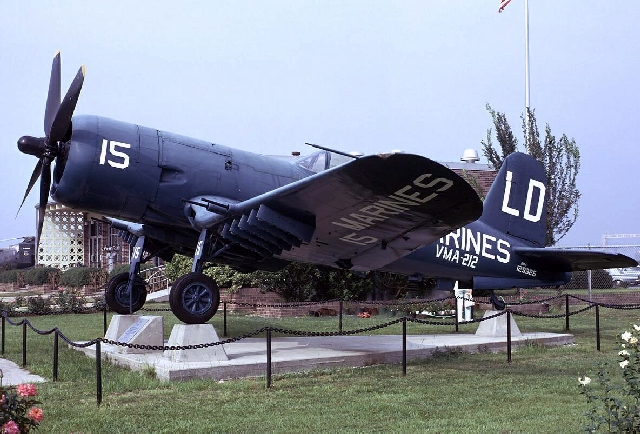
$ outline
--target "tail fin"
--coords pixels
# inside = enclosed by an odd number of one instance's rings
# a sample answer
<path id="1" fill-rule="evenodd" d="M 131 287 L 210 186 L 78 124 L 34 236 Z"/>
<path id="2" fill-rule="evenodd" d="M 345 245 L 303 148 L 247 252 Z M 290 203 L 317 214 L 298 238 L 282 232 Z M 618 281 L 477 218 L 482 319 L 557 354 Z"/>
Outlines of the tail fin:
<path id="1" fill-rule="evenodd" d="M 546 239 L 546 208 L 545 204 L 546 178 L 545 172 L 541 164 L 531 156 L 521 153 L 513 153 L 505 159 L 485 199 L 483 206 L 483 213 L 480 220 L 493 228 L 518 239 L 531 246 L 544 247 Z"/>

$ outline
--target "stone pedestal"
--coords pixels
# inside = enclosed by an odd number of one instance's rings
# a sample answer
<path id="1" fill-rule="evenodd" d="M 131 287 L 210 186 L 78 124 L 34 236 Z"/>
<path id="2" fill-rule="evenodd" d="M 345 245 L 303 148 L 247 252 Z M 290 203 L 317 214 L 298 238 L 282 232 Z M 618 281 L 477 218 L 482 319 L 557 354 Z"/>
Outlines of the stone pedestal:
<path id="1" fill-rule="evenodd" d="M 479 326 L 476 332 L 476 336 L 493 337 L 507 337 L 507 314 L 503 314 L 503 315 L 480 322 Z M 514 319 L 513 315 L 511 315 L 511 337 L 521 336 L 521 333 Z M 489 310 L 485 311 L 484 318 L 498 314 L 498 311 Z"/>
<path id="2" fill-rule="evenodd" d="M 105 335 L 105 339 L 131 344 L 160 346 L 164 346 L 163 325 L 163 318 L 159 316 L 123 315 L 114 315 L 112 319 Z M 126 347 L 118 345 L 115 350 L 116 352 L 134 354 L 156 352 L 153 350 Z"/>
<path id="3" fill-rule="evenodd" d="M 220 341 L 212 324 L 178 324 L 173 327 L 167 346 L 184 346 L 211 343 Z M 172 362 L 198 362 L 227 361 L 228 357 L 222 345 L 216 345 L 204 348 L 188 350 L 169 350 L 165 351 L 165 357 L 169 357 Z"/>

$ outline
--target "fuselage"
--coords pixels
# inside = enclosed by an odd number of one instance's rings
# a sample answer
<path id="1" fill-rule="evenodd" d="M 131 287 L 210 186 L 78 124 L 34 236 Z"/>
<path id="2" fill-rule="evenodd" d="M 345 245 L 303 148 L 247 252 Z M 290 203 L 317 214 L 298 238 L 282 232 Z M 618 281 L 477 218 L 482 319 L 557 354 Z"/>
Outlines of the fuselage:
<path id="1" fill-rule="evenodd" d="M 71 142 L 67 143 L 63 157 L 58 158 L 53 180 L 52 197 L 58 202 L 73 208 L 132 222 L 194 232 L 188 243 L 197 238 L 197 232 L 189 218 L 189 208 L 185 202 L 202 196 L 218 198 L 229 203 L 241 202 L 312 175 L 313 171 L 283 159 L 265 156 L 175 134 L 95 116 L 75 116 Z M 569 273 L 551 273 L 532 268 L 518 258 L 513 248 L 523 244 L 518 240 L 492 228 L 481 221 L 476 221 L 447 235 L 439 240 L 385 266 L 385 271 L 409 275 L 425 275 L 469 282 L 475 287 L 482 286 L 484 277 L 499 279 L 483 282 L 496 288 L 513 286 L 511 282 L 521 280 L 532 285 L 557 285 L 569 280 Z M 195 250 L 195 244 L 183 247 L 182 252 Z"/>

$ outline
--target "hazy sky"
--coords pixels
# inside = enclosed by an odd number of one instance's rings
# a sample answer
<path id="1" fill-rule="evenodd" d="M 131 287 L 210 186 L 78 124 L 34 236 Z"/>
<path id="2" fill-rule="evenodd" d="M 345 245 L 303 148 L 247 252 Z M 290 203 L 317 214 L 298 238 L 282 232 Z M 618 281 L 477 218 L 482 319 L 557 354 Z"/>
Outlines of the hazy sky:
<path id="1" fill-rule="evenodd" d="M 4 0 L 0 6 L 0 159 L 5 187 L 1 189 L 0 239 L 35 234 L 36 187 L 16 220 L 15 215 L 37 159 L 20 153 L 15 144 L 20 135 L 42 135 L 44 111 L 52 56 L 62 50 L 63 94 L 80 65 L 86 65 L 86 80 L 75 114 L 96 114 L 261 153 L 286 155 L 293 151 L 312 152 L 303 142 L 312 142 L 342 150 L 369 153 L 399 149 L 441 161 L 458 161 L 465 148 L 479 149 L 491 122 L 485 103 L 505 113 L 521 140 L 520 117 L 524 109 L 524 0 L 513 0 L 502 14 L 498 13 L 499 0 L 385 1 L 171 1 L 49 2 Z M 577 186 L 582 193 L 579 220 L 559 245 L 600 244 L 603 233 L 639 233 L 640 111 L 640 9 L 636 1 L 568 0 L 530 0 L 531 104 L 542 127 L 548 122 L 555 134 L 575 137 L 583 159 Z"/>

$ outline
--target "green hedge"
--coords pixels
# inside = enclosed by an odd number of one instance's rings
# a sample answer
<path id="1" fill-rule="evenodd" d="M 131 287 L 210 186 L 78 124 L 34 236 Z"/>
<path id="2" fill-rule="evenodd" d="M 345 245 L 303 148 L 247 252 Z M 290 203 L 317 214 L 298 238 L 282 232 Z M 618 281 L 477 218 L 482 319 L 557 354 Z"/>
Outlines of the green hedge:
<path id="1" fill-rule="evenodd" d="M 101 282 L 105 282 L 107 278 L 107 272 L 99 268 L 77 267 L 70 268 L 62 273 L 60 280 L 60 285 L 68 287 L 80 287 L 84 285 L 92 285 L 97 279 Z"/>
<path id="2" fill-rule="evenodd" d="M 16 283 L 17 281 L 18 271 L 16 270 L 10 270 L 6 271 L 0 272 L 0 283 Z"/>
<path id="3" fill-rule="evenodd" d="M 116 266 L 115 266 L 113 270 L 109 273 L 109 279 L 119 274 L 123 273 L 127 273 L 129 272 L 130 264 L 120 264 Z M 155 265 L 148 263 L 144 263 L 146 264 L 141 264 L 140 269 L 140 271 L 143 271 L 147 269 L 155 267 L 153 266 Z"/>
<path id="4" fill-rule="evenodd" d="M 59 274 L 60 270 L 53 268 L 33 268 L 26 271 L 24 280 L 25 284 L 36 285 L 41 285 L 49 283 L 49 274 Z"/>

